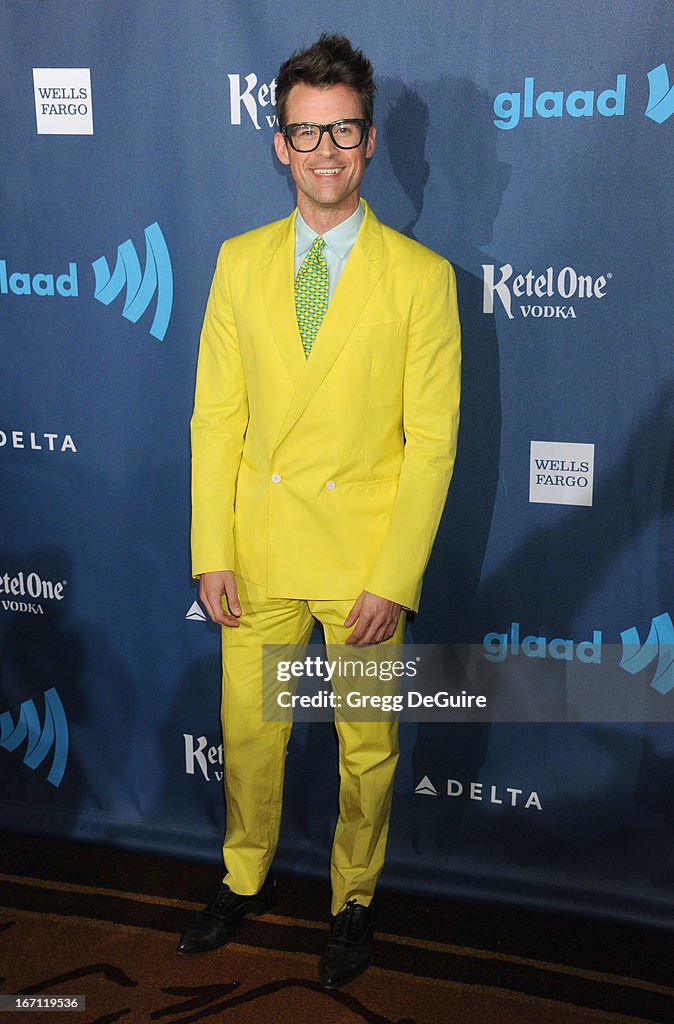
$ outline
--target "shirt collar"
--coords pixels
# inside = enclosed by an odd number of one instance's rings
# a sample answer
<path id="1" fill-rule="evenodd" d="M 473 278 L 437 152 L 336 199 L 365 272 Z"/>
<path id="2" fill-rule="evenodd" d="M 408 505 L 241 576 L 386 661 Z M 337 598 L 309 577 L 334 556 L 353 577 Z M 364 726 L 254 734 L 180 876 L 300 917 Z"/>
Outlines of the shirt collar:
<path id="1" fill-rule="evenodd" d="M 340 259 L 344 259 L 355 242 L 364 216 L 364 207 L 360 201 L 355 212 L 340 224 L 326 232 L 323 236 L 326 248 L 332 250 Z M 318 234 L 308 226 L 298 210 L 295 225 L 295 254 L 297 257 L 305 255 Z"/>

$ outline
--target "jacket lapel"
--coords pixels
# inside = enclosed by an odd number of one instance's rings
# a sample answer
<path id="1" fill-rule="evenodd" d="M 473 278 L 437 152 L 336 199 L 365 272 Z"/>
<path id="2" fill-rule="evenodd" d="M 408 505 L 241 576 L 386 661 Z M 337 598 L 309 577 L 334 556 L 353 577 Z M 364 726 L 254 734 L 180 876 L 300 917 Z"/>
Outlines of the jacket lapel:
<path id="1" fill-rule="evenodd" d="M 357 239 L 350 254 L 315 342 L 309 359 L 305 360 L 296 324 L 293 287 L 289 288 L 290 298 L 289 305 L 295 327 L 295 340 L 301 363 L 305 364 L 302 373 L 294 377 L 298 382 L 277 438 L 277 447 L 295 424 L 327 375 L 349 337 L 382 273 L 383 253 L 381 225 L 365 203 L 365 216 Z M 292 366 L 297 363 L 292 356 Z M 295 237 L 292 230 L 291 240 Z"/>
<path id="2" fill-rule="evenodd" d="M 267 316 L 273 338 L 279 350 L 291 380 L 296 384 L 306 370 L 304 354 L 297 324 L 294 301 L 294 232 L 296 210 L 289 217 L 280 222 L 277 235 L 272 240 L 260 265 Z"/>

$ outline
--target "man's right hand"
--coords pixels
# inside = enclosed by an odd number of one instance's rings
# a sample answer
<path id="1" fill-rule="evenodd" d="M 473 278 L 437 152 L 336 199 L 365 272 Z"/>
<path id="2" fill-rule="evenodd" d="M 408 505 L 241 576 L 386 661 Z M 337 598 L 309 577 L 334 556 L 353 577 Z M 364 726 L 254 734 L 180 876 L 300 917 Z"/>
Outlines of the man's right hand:
<path id="1" fill-rule="evenodd" d="M 236 585 L 234 571 L 215 571 L 203 573 L 200 578 L 199 596 L 205 607 L 210 618 L 214 622 L 230 628 L 239 626 L 238 619 L 242 613 Z M 222 603 L 223 596 L 225 596 L 229 614 L 224 611 Z"/>

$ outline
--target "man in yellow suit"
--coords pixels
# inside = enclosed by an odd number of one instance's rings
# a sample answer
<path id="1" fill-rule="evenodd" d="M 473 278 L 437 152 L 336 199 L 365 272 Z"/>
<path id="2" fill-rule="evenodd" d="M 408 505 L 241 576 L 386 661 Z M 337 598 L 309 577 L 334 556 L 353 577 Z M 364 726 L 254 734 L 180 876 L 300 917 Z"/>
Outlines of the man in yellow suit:
<path id="1" fill-rule="evenodd" d="M 200 346 L 193 420 L 193 572 L 200 577 L 200 596 L 212 620 L 223 626 L 223 727 L 227 824 L 223 850 L 226 875 L 213 901 L 192 920 L 178 947 L 180 953 L 199 953 L 225 944 L 241 917 L 270 909 L 277 893 L 270 868 L 278 840 L 285 752 L 291 725 L 261 720 L 261 644 L 305 644 L 317 619 L 324 628 L 326 643 L 362 646 L 402 642 L 405 610 L 415 610 L 453 467 L 458 422 L 460 349 L 454 274 L 447 260 L 381 224 L 360 196 L 361 178 L 376 146 L 371 63 L 342 36 L 326 36 L 285 62 L 278 73 L 276 155 L 290 169 L 297 191 L 297 207 L 290 217 L 226 241 L 221 249 L 206 310 Z M 338 719 L 340 790 L 339 813 L 331 856 L 332 928 L 319 967 L 325 987 L 343 985 L 367 968 L 372 954 L 374 888 L 383 865 L 398 744 L 396 721 L 350 722 Z"/>

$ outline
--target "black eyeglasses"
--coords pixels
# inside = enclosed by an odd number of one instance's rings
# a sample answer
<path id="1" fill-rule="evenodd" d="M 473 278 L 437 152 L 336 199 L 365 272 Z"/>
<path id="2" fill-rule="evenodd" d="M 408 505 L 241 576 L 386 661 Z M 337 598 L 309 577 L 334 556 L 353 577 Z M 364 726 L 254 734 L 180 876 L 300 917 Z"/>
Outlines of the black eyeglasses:
<path id="1" fill-rule="evenodd" d="M 325 132 L 329 134 L 333 142 L 338 148 L 347 150 L 359 147 L 371 125 L 370 121 L 358 118 L 340 120 L 330 124 L 298 123 L 289 124 L 281 128 L 282 134 L 293 149 L 299 152 L 310 152 L 318 148 Z"/>

